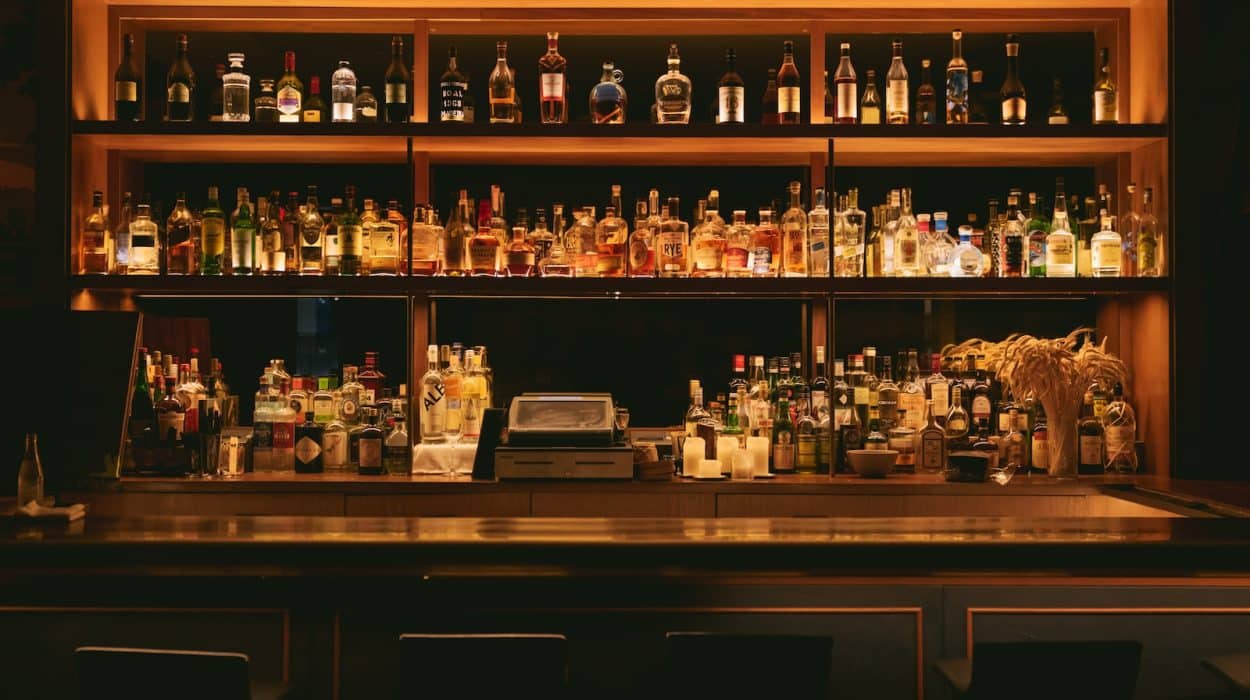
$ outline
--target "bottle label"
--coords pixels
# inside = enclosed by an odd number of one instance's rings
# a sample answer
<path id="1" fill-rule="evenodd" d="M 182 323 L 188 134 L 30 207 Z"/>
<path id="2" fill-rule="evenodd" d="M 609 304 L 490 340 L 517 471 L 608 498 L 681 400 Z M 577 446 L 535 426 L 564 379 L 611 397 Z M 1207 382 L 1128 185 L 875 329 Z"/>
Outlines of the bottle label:
<path id="1" fill-rule="evenodd" d="M 1097 435 L 1090 436 L 1086 435 L 1082 435 L 1079 439 L 1079 456 L 1080 464 L 1085 465 L 1095 465 L 1101 467 L 1103 464 L 1102 456 L 1103 442 L 1102 437 Z"/>
<path id="2" fill-rule="evenodd" d="M 721 270 L 722 264 L 722 250 L 719 246 L 713 245 L 696 246 L 693 258 L 696 271 L 717 271 Z"/>
<path id="3" fill-rule="evenodd" d="M 334 102 L 332 106 L 332 120 L 338 122 L 349 122 L 354 121 L 354 105 L 349 102 Z"/>
<path id="4" fill-rule="evenodd" d="M 137 81 L 115 81 L 115 100 L 121 102 L 137 102 Z"/>
<path id="5" fill-rule="evenodd" d="M 303 112 L 303 121 L 309 123 L 317 123 L 322 121 L 322 115 L 320 110 L 313 110 L 305 109 Z"/>
<path id="6" fill-rule="evenodd" d="M 778 114 L 797 114 L 801 113 L 801 89 L 798 87 L 778 87 Z"/>
<path id="7" fill-rule="evenodd" d="M 1009 431 L 1011 427 L 1010 414 L 1001 408 L 998 415 L 998 433 L 1005 433 Z"/>
<path id="8" fill-rule="evenodd" d="M 776 471 L 786 471 L 794 469 L 795 447 L 792 441 L 792 435 L 790 431 L 783 430 L 779 430 L 775 437 L 775 441 L 773 447 L 773 469 Z"/>
<path id="9" fill-rule="evenodd" d="M 717 117 L 717 123 L 741 123 L 745 122 L 744 109 L 744 86 L 722 86 L 718 88 L 719 100 L 719 105 Z"/>
<path id="10" fill-rule="evenodd" d="M 1048 238 L 1045 250 L 1046 264 L 1048 268 L 1052 266 L 1074 265 L 1074 259 L 1073 238 L 1069 236 L 1052 236 Z"/>
<path id="11" fill-rule="evenodd" d="M 426 385 L 422 399 L 420 416 L 421 424 L 422 438 L 439 438 L 445 431 L 447 422 L 446 417 L 445 386 L 442 384 Z"/>
<path id="12" fill-rule="evenodd" d="M 1103 240 L 1095 243 L 1092 252 L 1093 266 L 1097 269 L 1109 269 L 1113 268 L 1118 270 L 1121 266 L 1121 244 L 1119 240 Z"/>
<path id="13" fill-rule="evenodd" d="M 294 452 L 296 460 L 301 464 L 308 464 L 314 461 L 322 452 L 322 446 L 309 436 L 304 436 L 296 443 Z"/>
<path id="14" fill-rule="evenodd" d="M 858 109 L 857 86 L 855 82 L 841 82 L 836 84 L 836 118 L 857 120 L 858 116 Z"/>
<path id="15" fill-rule="evenodd" d="M 1149 272 L 1151 274 L 1159 274 L 1156 269 L 1157 263 L 1157 238 L 1141 236 L 1138 241 L 1139 273 L 1144 276 Z"/>
<path id="16" fill-rule="evenodd" d="M 1069 124 L 1069 119 L 1067 115 L 1050 115 L 1048 118 L 1048 124 L 1053 125 L 1065 125 Z"/>
<path id="17" fill-rule="evenodd" d="M 826 393 L 821 390 L 811 390 L 811 401 L 813 406 L 822 414 L 828 413 L 828 407 L 826 403 Z"/>
<path id="18" fill-rule="evenodd" d="M 1005 123 L 1022 123 L 1026 121 L 1026 113 L 1027 105 L 1026 100 L 1022 97 L 1007 98 L 1002 100 L 1002 121 Z"/>
<path id="19" fill-rule="evenodd" d="M 561 73 L 543 73 L 541 76 L 541 99 L 545 101 L 558 101 L 564 99 L 565 83 L 565 75 Z"/>
<path id="20" fill-rule="evenodd" d="M 341 254 L 346 257 L 348 256 L 359 258 L 363 256 L 363 246 L 362 231 L 360 226 L 355 225 L 345 226 L 338 226 L 339 243 L 341 250 Z"/>
<path id="21" fill-rule="evenodd" d="M 815 434 L 800 434 L 798 437 L 796 457 L 796 466 L 808 468 L 815 468 L 817 461 L 817 440 Z"/>
<path id="22" fill-rule="evenodd" d="M 916 392 L 904 392 L 900 393 L 898 401 L 898 408 L 906 411 L 905 425 L 912 428 L 917 431 L 921 430 L 925 423 L 923 394 L 918 391 Z"/>
<path id="23" fill-rule="evenodd" d="M 362 468 L 381 468 L 382 464 L 382 440 L 379 438 L 361 438 L 358 442 L 358 450 L 359 466 Z"/>
<path id="24" fill-rule="evenodd" d="M 944 444 L 944 437 L 939 431 L 932 434 L 923 435 L 921 443 L 921 458 L 920 465 L 923 469 L 932 470 L 938 470 L 946 468 L 942 456 Z"/>
<path id="25" fill-rule="evenodd" d="M 275 449 L 292 449 L 294 444 L 294 423 L 291 421 L 276 421 L 272 423 L 272 447 Z"/>
<path id="26" fill-rule="evenodd" d="M 751 267 L 754 275 L 767 275 L 771 273 L 772 252 L 770 247 L 764 246 L 760 246 L 752 249 L 751 254 Z"/>
<path id="27" fill-rule="evenodd" d="M 725 267 L 728 272 L 739 272 L 748 271 L 748 263 L 749 255 L 747 249 L 739 247 L 731 247 L 726 250 L 725 257 Z"/>
<path id="28" fill-rule="evenodd" d="M 991 405 L 989 397 L 983 395 L 974 397 L 971 407 L 974 420 L 981 419 L 988 419 L 991 414 Z"/>
<path id="29" fill-rule="evenodd" d="M 258 420 L 254 420 L 253 427 L 253 435 L 252 444 L 254 449 L 262 449 L 267 450 L 273 448 L 273 423 L 268 421 Z"/>
<path id="30" fill-rule="evenodd" d="M 346 465 L 348 461 L 348 446 L 346 438 L 346 433 L 342 431 L 337 431 L 331 432 L 327 431 L 324 435 L 323 439 L 324 465 L 331 467 L 340 467 Z"/>
<path id="31" fill-rule="evenodd" d="M 201 228 L 201 248 L 203 256 L 218 256 L 224 254 L 224 221 L 216 218 L 202 219 Z"/>
<path id="32" fill-rule="evenodd" d="M 177 411 L 165 411 L 159 414 L 158 419 L 159 439 L 163 441 L 169 438 L 171 431 L 175 440 L 180 440 L 184 431 L 185 414 Z"/>
<path id="33" fill-rule="evenodd" d="M 1049 469 L 1048 433 L 1044 432 L 1039 433 L 1035 432 L 1032 437 L 1031 449 L 1032 467 L 1040 469 Z"/>
<path id="34" fill-rule="evenodd" d="M 854 403 L 857 405 L 869 405 L 870 399 L 870 395 L 869 388 L 865 386 L 854 387 Z"/>
<path id="35" fill-rule="evenodd" d="M 1029 265 L 1031 269 L 1040 269 L 1045 267 L 1046 263 L 1046 245 L 1042 234 L 1039 231 L 1037 236 L 1030 234 L 1028 246 L 1028 255 Z"/>
<path id="36" fill-rule="evenodd" d="M 301 93 L 293 86 L 288 84 L 279 89 L 277 96 L 278 111 L 283 115 L 298 117 L 301 110 Z"/>
<path id="37" fill-rule="evenodd" d="M 785 254 L 785 262 L 787 269 L 802 269 L 805 273 L 805 255 L 807 248 L 807 243 L 804 229 L 799 224 L 791 224 L 786 227 L 785 236 L 786 249 Z"/>
<path id="38" fill-rule="evenodd" d="M 360 111 L 360 116 L 364 119 L 371 120 L 376 118 L 377 114 L 377 110 L 376 106 L 369 106 L 361 106 Z"/>
<path id="39" fill-rule="evenodd" d="M 173 83 L 168 86 L 167 93 L 167 101 L 171 103 L 190 103 L 190 87 L 183 83 Z"/>
<path id="40" fill-rule="evenodd" d="M 385 86 L 385 98 L 386 104 L 406 104 L 406 83 L 387 83 Z"/>
<path id="41" fill-rule="evenodd" d="M 1109 425 L 1104 427 L 1107 452 L 1109 455 L 1132 449 L 1132 444 L 1136 441 L 1135 428 L 1127 426 L 1121 426 Z"/>
<path id="42" fill-rule="evenodd" d="M 341 413 L 345 419 L 352 420 L 356 416 L 358 407 L 356 400 L 344 396 L 340 409 Z"/>
<path id="43" fill-rule="evenodd" d="M 936 382 L 930 385 L 930 397 L 933 402 L 933 410 L 935 415 L 941 418 L 945 417 L 949 409 L 949 387 L 944 383 Z"/>
<path id="44" fill-rule="evenodd" d="M 470 264 L 475 271 L 496 270 L 498 246 L 484 243 L 475 243 L 471 241 L 469 247 Z"/>
<path id="45" fill-rule="evenodd" d="M 909 97 L 908 82 L 905 80 L 889 80 L 887 88 L 887 111 L 889 115 L 900 114 L 907 115 L 909 111 Z"/>
<path id="46" fill-rule="evenodd" d="M 652 252 L 646 240 L 640 236 L 636 236 L 630 243 L 629 248 L 629 264 L 631 269 L 636 270 L 645 270 L 652 256 Z"/>
<path id="47" fill-rule="evenodd" d="M 1118 121 L 1117 92 L 1105 90 L 1095 90 L 1093 100 L 1094 106 L 1093 121 L 1096 123 L 1114 123 Z"/>

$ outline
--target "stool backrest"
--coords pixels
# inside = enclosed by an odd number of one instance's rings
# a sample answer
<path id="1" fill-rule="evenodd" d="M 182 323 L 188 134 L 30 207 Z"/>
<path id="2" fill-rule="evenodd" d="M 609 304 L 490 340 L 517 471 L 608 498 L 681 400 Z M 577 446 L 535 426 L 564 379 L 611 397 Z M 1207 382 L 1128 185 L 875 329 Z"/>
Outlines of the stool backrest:
<path id="1" fill-rule="evenodd" d="M 556 634 L 403 634 L 400 638 L 401 663 L 400 678 L 400 697 L 408 699 L 446 697 L 454 697 L 458 700 L 496 700 L 502 697 L 532 697 L 559 698 L 564 695 L 567 684 L 567 638 Z"/>
<path id="2" fill-rule="evenodd" d="M 783 697 L 789 700 L 825 700 L 830 696 L 833 638 L 828 636 L 753 634 L 726 634 L 695 632 L 669 632 L 667 636 L 665 687 L 673 698 L 692 698 L 705 697 L 723 700 Z"/>
<path id="3" fill-rule="evenodd" d="M 113 647 L 84 646 L 76 649 L 75 654 L 81 700 L 107 700 L 115 698 L 142 700 L 161 698 L 178 698 L 188 700 L 250 700 L 249 657 L 240 653 Z"/>
<path id="4" fill-rule="evenodd" d="M 1010 697 L 1014 700 L 1057 698 L 1064 700 L 1132 700 L 1137 683 L 1142 646 L 1137 641 L 1029 641 L 1031 642 L 979 643 L 974 645 L 971 682 L 965 698 L 969 700 Z"/>

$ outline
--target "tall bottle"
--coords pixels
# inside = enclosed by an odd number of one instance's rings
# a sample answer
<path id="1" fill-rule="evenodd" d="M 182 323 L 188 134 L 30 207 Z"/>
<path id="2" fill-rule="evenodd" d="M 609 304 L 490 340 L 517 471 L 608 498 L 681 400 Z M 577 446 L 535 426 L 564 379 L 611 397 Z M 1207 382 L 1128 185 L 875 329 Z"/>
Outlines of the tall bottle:
<path id="1" fill-rule="evenodd" d="M 363 248 L 363 235 L 361 221 L 354 207 L 356 191 L 354 186 L 347 186 L 345 196 L 344 206 L 337 222 L 340 249 L 339 268 L 339 274 L 345 276 L 357 276 L 362 274 Z"/>
<path id="2" fill-rule="evenodd" d="M 1153 213 L 1153 188 L 1146 187 L 1143 194 L 1143 210 L 1139 221 L 1137 243 L 1137 275 L 1144 277 L 1160 277 L 1164 275 L 1163 255 L 1165 250 L 1162 235 L 1159 230 L 1159 221 Z"/>
<path id="3" fill-rule="evenodd" d="M 187 275 L 196 274 L 198 266 L 195 251 L 196 242 L 193 231 L 193 217 L 186 204 L 186 194 L 182 192 L 177 194 L 176 204 L 166 223 L 166 270 L 168 274 Z"/>
<path id="4" fill-rule="evenodd" d="M 1012 194 L 1008 196 L 1007 218 L 1001 229 L 1002 248 L 1001 255 L 1002 263 L 998 274 L 1003 277 L 1023 277 L 1025 273 L 1025 240 L 1024 227 L 1019 217 L 1018 208 L 1018 195 Z"/>
<path id="5" fill-rule="evenodd" d="M 740 124 L 745 122 L 745 84 L 736 70 L 734 48 L 726 49 L 726 69 L 718 82 L 718 94 L 716 124 Z"/>
<path id="6" fill-rule="evenodd" d="M 783 46 L 783 62 L 776 75 L 777 95 L 777 123 L 784 124 L 801 124 L 801 88 L 800 75 L 794 60 L 794 45 L 792 41 L 784 41 Z"/>
<path id="7" fill-rule="evenodd" d="M 967 124 L 969 117 L 968 94 L 969 87 L 968 78 L 968 66 L 962 55 L 962 31 L 957 29 L 952 32 L 952 55 L 947 65 L 946 72 L 946 124 Z"/>
<path id="8" fill-rule="evenodd" d="M 818 278 L 826 278 L 830 276 L 830 212 L 826 205 L 826 194 L 824 189 L 818 187 L 814 192 L 814 206 L 807 216 L 809 248 L 809 262 L 810 276 Z"/>
<path id="9" fill-rule="evenodd" d="M 858 110 L 857 77 L 850 58 L 850 45 L 847 41 L 840 44 L 840 60 L 834 76 L 835 90 L 835 112 L 833 122 L 837 124 L 853 124 L 858 123 Z"/>
<path id="10" fill-rule="evenodd" d="M 540 87 L 540 119 L 543 124 L 565 124 L 568 120 L 568 110 L 567 61 L 558 51 L 558 32 L 547 32 L 547 52 L 538 60 Z"/>
<path id="11" fill-rule="evenodd" d="M 667 65 L 667 72 L 659 77 L 655 84 L 655 112 L 656 122 L 662 124 L 689 124 L 692 102 L 692 84 L 689 78 L 680 72 L 680 59 L 677 43 L 671 43 L 668 50 Z"/>
<path id="12" fill-rule="evenodd" d="M 114 90 L 115 120 L 120 121 L 138 121 L 140 117 L 142 98 L 142 76 L 135 65 L 133 56 L 134 34 L 124 33 L 122 43 L 123 55 L 114 73 Z"/>
<path id="13" fill-rule="evenodd" d="M 295 72 L 295 51 L 286 51 L 284 57 L 284 74 L 277 82 L 276 87 L 279 122 L 284 123 L 297 123 L 301 121 L 304 87 Z"/>
<path id="14" fill-rule="evenodd" d="M 1111 77 L 1110 58 L 1109 49 L 1104 47 L 1099 50 L 1099 63 L 1098 78 L 1093 91 L 1093 124 L 1118 124 L 1118 92 L 1116 86 Z"/>
<path id="15" fill-rule="evenodd" d="M 17 503 L 19 508 L 24 507 L 32 501 L 38 506 L 45 505 L 44 498 L 44 474 L 38 452 L 37 441 L 37 433 L 26 433 L 25 449 L 19 469 L 17 488 Z"/>
<path id="16" fill-rule="evenodd" d="M 255 249 L 256 225 L 248 192 L 246 188 L 240 187 L 237 191 L 237 207 L 232 216 L 231 225 L 231 239 L 232 275 L 251 275 L 255 270 Z"/>
<path id="17" fill-rule="evenodd" d="M 468 90 L 468 78 L 458 70 L 457 51 L 456 46 L 450 46 L 448 50 L 448 64 L 446 69 L 440 77 L 440 96 L 439 113 L 441 122 L 466 122 L 465 103 L 465 97 Z"/>
<path id="18" fill-rule="evenodd" d="M 204 275 L 223 275 L 225 264 L 225 216 L 218 199 L 218 187 L 209 186 L 207 196 L 207 201 L 201 213 L 200 238 L 199 244 L 200 256 L 200 273 Z"/>
<path id="19" fill-rule="evenodd" d="M 865 124 L 877 125 L 882 123 L 882 110 L 880 97 L 876 85 L 876 71 L 869 68 L 866 73 L 866 84 L 860 106 L 860 123 Z"/>
<path id="20" fill-rule="evenodd" d="M 318 191 L 316 186 L 310 185 L 308 188 L 306 204 L 299 222 L 299 241 L 300 262 L 299 273 L 306 275 L 318 275 L 323 274 L 324 221 L 320 214 L 318 199 Z"/>
<path id="21" fill-rule="evenodd" d="M 458 198 L 456 216 L 448 222 L 445 232 L 442 267 L 446 275 L 454 277 L 469 276 L 471 272 L 468 254 L 468 242 L 476 233 L 472 220 L 473 216 L 466 189 L 460 189 Z"/>
<path id="22" fill-rule="evenodd" d="M 887 124 L 908 124 L 910 120 L 909 93 L 910 93 L 908 74 L 902 58 L 902 41 L 896 38 L 892 43 L 893 57 L 886 76 L 886 108 Z"/>
<path id="23" fill-rule="evenodd" d="M 564 227 L 563 204 L 557 203 L 552 206 L 553 220 L 552 239 L 547 254 L 538 261 L 538 272 L 541 277 L 573 277 L 573 266 L 564 246 Z"/>
<path id="24" fill-rule="evenodd" d="M 782 277 L 807 277 L 809 272 L 808 259 L 808 227 L 807 216 L 800 201 L 801 185 L 798 181 L 789 183 L 790 205 L 782 218 Z"/>
<path id="25" fill-rule="evenodd" d="M 488 83 L 489 115 L 490 123 L 514 123 L 516 119 L 516 105 L 515 82 L 513 73 L 507 63 L 507 41 L 500 41 L 496 43 L 497 55 L 496 65 L 489 76 Z"/>
<path id="26" fill-rule="evenodd" d="M 302 109 L 302 121 L 308 123 L 320 123 L 325 120 L 326 112 L 325 102 L 321 96 L 321 88 L 320 77 L 315 75 L 310 77 L 309 92 L 309 96 L 304 102 Z"/>
<path id="27" fill-rule="evenodd" d="M 916 92 L 916 102 L 915 123 L 933 125 L 939 123 L 939 111 L 936 91 L 932 81 L 930 59 L 926 58 L 921 61 L 922 69 L 921 80 Z"/>
<path id="28" fill-rule="evenodd" d="M 1019 76 L 1019 42 L 1017 34 L 1009 34 L 1006 41 L 1007 73 L 1000 91 L 1001 101 L 1002 123 L 1006 125 L 1022 125 L 1026 123 L 1027 115 L 1027 105 L 1025 88 Z"/>
<path id="29" fill-rule="evenodd" d="M 357 86 L 357 78 L 348 61 L 340 60 L 337 68 L 332 75 L 331 97 L 332 105 L 332 121 L 338 123 L 356 122 L 355 109 Z"/>
<path id="30" fill-rule="evenodd" d="M 385 95 L 384 118 L 387 123 L 406 123 L 409 119 L 411 112 L 408 100 L 408 86 L 411 80 L 409 71 L 405 63 L 403 37 L 399 35 L 393 35 L 391 42 L 391 60 L 385 73 Z"/>
<path id="31" fill-rule="evenodd" d="M 910 188 L 904 188 L 901 193 L 902 208 L 894 236 L 895 253 L 894 258 L 894 272 L 896 276 L 907 277 L 919 276 L 921 272 L 920 259 L 920 243 L 916 220 L 912 212 L 911 192 Z"/>
<path id="32" fill-rule="evenodd" d="M 1067 207 L 1063 178 L 1056 178 L 1056 191 L 1050 231 L 1046 236 L 1045 255 L 1045 276 L 1050 277 L 1075 277 L 1076 267 L 1076 248 L 1075 237 L 1072 232 Z"/>
<path id="33" fill-rule="evenodd" d="M 222 109 L 221 120 L 229 122 L 247 122 L 251 120 L 251 99 L 250 90 L 251 78 L 244 70 L 245 53 L 237 52 L 228 53 L 229 69 L 222 77 Z"/>
<path id="34" fill-rule="evenodd" d="M 668 198 L 667 217 L 661 221 L 656 243 L 656 265 L 659 277 L 689 277 L 689 228 L 687 223 L 680 219 L 680 201 L 678 197 Z"/>
<path id="35" fill-rule="evenodd" d="M 95 191 L 92 196 L 91 211 L 85 219 L 79 234 L 79 274 L 107 274 L 111 272 L 113 257 L 113 238 L 104 206 L 103 192 Z"/>
<path id="36" fill-rule="evenodd" d="M 167 91 L 166 100 L 165 121 L 192 121 L 194 117 L 195 83 L 194 72 L 188 59 L 188 43 L 186 34 L 179 34 L 177 40 L 177 54 L 167 73 L 166 83 Z"/>
<path id="37" fill-rule="evenodd" d="M 1122 385 L 1118 383 L 1114 386 L 1112 399 L 1104 409 L 1101 420 L 1105 438 L 1105 456 L 1106 472 L 1132 474 L 1137 471 L 1138 464 L 1136 454 L 1136 419 L 1134 409 L 1124 398 Z"/>
<path id="38" fill-rule="evenodd" d="M 114 254 L 111 262 L 114 274 L 127 274 L 130 250 L 130 225 L 133 220 L 134 206 L 132 200 L 132 194 L 124 191 L 121 210 L 114 230 Z"/>
<path id="39" fill-rule="evenodd" d="M 1104 208 L 1100 213 L 1100 230 L 1092 236 L 1090 244 L 1092 277 L 1120 277 L 1122 270 L 1122 238 L 1113 228 L 1113 218 Z"/>

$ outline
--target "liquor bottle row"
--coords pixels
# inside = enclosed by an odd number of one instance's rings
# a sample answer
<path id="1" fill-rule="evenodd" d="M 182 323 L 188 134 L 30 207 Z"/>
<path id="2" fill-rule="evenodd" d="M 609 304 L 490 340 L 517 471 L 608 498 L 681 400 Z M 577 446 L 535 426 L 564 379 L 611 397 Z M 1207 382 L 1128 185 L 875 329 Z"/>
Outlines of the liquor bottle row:
<path id="1" fill-rule="evenodd" d="M 496 186 L 476 205 L 463 189 L 444 227 L 433 207 L 417 205 L 410 223 L 394 199 L 381 209 L 369 198 L 358 212 L 354 186 L 322 208 L 315 185 L 309 187 L 304 203 L 291 191 L 284 206 L 276 189 L 253 205 L 246 187 L 238 189 L 235 208 L 227 220 L 216 187 L 210 187 L 203 209 L 192 209 L 183 193 L 162 227 L 144 196 L 139 204 L 126 192 L 115 229 L 99 191 L 79 233 L 79 273 L 145 275 L 419 275 L 529 277 L 830 277 L 1090 277 L 1164 276 L 1164 233 L 1153 211 L 1153 191 L 1146 187 L 1139 212 L 1135 184 L 1129 184 L 1126 210 L 1117 217 L 1108 188 L 1083 200 L 1065 194 L 1063 178 L 1057 178 L 1052 211 L 1042 209 L 1045 196 L 1013 189 L 1002 212 L 997 199 L 989 199 L 987 225 L 982 229 L 973 214 L 952 238 L 948 212 L 914 213 L 910 189 L 892 190 L 885 205 L 873 207 L 871 221 L 860 207 L 856 188 L 837 198 L 833 209 L 823 189 L 815 189 L 812 209 L 804 207 L 800 182 L 790 182 L 788 208 L 763 207 L 751 223 L 745 210 L 734 210 L 729 221 L 722 218 L 719 192 L 714 189 L 696 205 L 692 224 L 682 218 L 680 199 L 671 196 L 662 204 L 658 189 L 635 202 L 633 222 L 626 220 L 620 185 L 614 185 L 601 219 L 593 206 L 583 206 L 566 228 L 564 204 L 553 204 L 549 223 L 546 209 L 517 208 L 509 222 L 503 190 Z M 834 266 L 830 271 L 831 228 Z"/>
<path id="2" fill-rule="evenodd" d="M 843 42 L 831 89 L 827 71 L 824 77 L 825 122 L 841 124 L 969 124 L 997 122 L 1012 125 L 1027 123 L 1027 95 L 1019 71 L 1019 41 L 1016 34 L 1006 36 L 1006 78 L 997 94 L 988 94 L 981 86 L 983 71 L 971 70 L 962 53 L 963 32 L 954 30 L 951 56 L 946 66 L 944 101 L 932 82 L 931 58 L 922 59 L 920 80 L 913 94 L 900 40 L 893 41 L 893 59 L 885 75 L 885 98 L 877 91 L 876 70 L 868 69 L 862 89 L 851 59 L 851 43 Z M 229 52 L 226 64 L 218 64 L 209 102 L 209 119 L 233 122 L 288 123 L 309 122 L 377 122 L 380 112 L 388 123 L 409 121 L 411 75 L 403 60 L 403 38 L 392 37 L 392 59 L 384 77 L 385 93 L 382 105 L 368 84 L 360 87 L 349 61 L 341 60 L 331 77 L 331 98 L 328 110 L 320 89 L 320 76 L 310 75 L 308 92 L 296 72 L 294 51 L 285 52 L 284 71 L 279 79 L 259 79 L 260 90 L 254 99 L 243 52 Z M 799 124 L 802 120 L 802 82 L 794 58 L 794 43 L 785 41 L 780 68 L 770 69 L 761 95 L 763 124 Z M 568 124 L 571 89 L 567 78 L 568 60 L 559 53 L 557 32 L 547 33 L 548 51 L 538 59 L 538 99 L 542 124 Z M 666 71 L 655 81 L 651 123 L 690 124 L 694 102 L 692 80 L 682 73 L 678 44 L 669 44 Z M 497 42 L 497 62 L 488 77 L 488 121 L 493 124 L 522 122 L 521 99 L 514 70 L 509 66 L 506 41 Z M 166 76 L 165 121 L 194 121 L 197 85 L 188 56 L 187 35 L 178 35 L 177 54 Z M 448 52 L 448 67 L 439 80 L 439 121 L 470 123 L 476 120 L 476 105 L 453 45 Z M 600 81 L 588 92 L 591 121 L 597 124 L 625 124 L 628 102 L 621 70 L 611 61 L 604 61 Z M 132 34 L 123 35 L 123 56 L 114 76 L 116 117 L 119 121 L 138 121 L 142 112 L 142 75 L 135 65 Z M 737 68 L 734 48 L 725 52 L 726 69 L 717 84 L 716 99 L 708 120 L 718 124 L 745 123 L 746 85 Z M 1099 51 L 1099 67 L 1093 92 L 1093 124 L 1118 124 L 1118 92 L 1111 73 L 1108 48 Z M 1060 80 L 1055 78 L 1047 124 L 1069 124 Z M 991 118 L 990 105 L 997 99 L 1002 111 Z"/>
<path id="3" fill-rule="evenodd" d="M 284 73 L 277 79 L 259 79 L 260 90 L 253 100 L 250 74 L 244 71 L 245 53 L 232 52 L 227 55 L 228 64 L 216 64 L 216 79 L 211 85 L 207 119 L 211 121 L 277 123 L 322 122 L 378 122 L 380 114 L 387 123 L 407 123 L 411 114 L 410 90 L 411 76 L 403 58 L 403 37 L 393 36 L 391 42 L 391 61 L 384 75 L 384 96 L 381 104 L 369 84 L 358 86 L 358 79 L 349 61 L 341 59 L 331 76 L 329 107 L 321 94 L 321 77 L 310 75 L 307 92 L 296 72 L 295 51 L 284 52 Z M 189 60 L 187 35 L 182 34 L 177 37 L 177 54 L 166 75 L 166 98 L 163 121 L 188 122 L 197 120 L 196 107 L 198 99 L 196 76 Z M 115 117 L 117 121 L 138 121 L 143 113 L 143 77 L 135 63 L 133 34 L 123 34 L 123 55 L 114 75 Z"/>
<path id="4" fill-rule="evenodd" d="M 948 357 L 932 354 L 928 376 L 921 373 L 917 349 L 899 350 L 896 361 L 871 347 L 834 363 L 832 379 L 826 375 L 825 347 L 817 346 L 814 372 L 809 376 L 802 371 L 800 353 L 779 357 L 751 356 L 749 374 L 745 355 L 733 356 L 733 376 L 727 389 L 705 407 L 704 391 L 698 380 L 691 380 L 691 403 L 685 415 L 685 437 L 703 437 L 707 459 L 716 459 L 721 436 L 735 438 L 743 447 L 750 436 L 770 440 L 769 463 L 772 473 L 849 473 L 847 451 L 861 449 L 896 450 L 895 471 L 937 473 L 949 469 L 948 454 L 959 451 L 985 451 L 993 454 L 988 463 L 1009 477 L 1017 472 L 1048 473 L 1047 420 L 1042 404 L 1031 396 L 1015 397 L 1005 391 L 982 356 Z M 1080 474 L 1137 472 L 1135 413 L 1118 385 L 1107 388 L 1094 383 L 1085 393 L 1085 405 L 1077 426 Z"/>

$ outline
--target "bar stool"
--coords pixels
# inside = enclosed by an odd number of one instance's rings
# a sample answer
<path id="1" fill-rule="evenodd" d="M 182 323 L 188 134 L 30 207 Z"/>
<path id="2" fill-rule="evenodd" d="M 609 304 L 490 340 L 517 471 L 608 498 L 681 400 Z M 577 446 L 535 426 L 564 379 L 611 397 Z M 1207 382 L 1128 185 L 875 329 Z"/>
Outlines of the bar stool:
<path id="1" fill-rule="evenodd" d="M 1217 676 L 1226 683 L 1230 691 L 1243 695 L 1250 695 L 1250 653 L 1243 652 L 1239 653 L 1220 655 L 1201 659 L 1202 666 Z"/>
<path id="2" fill-rule="evenodd" d="M 287 688 L 280 684 L 253 684 L 249 676 L 249 656 L 239 653 L 112 647 L 85 646 L 75 649 L 75 656 L 81 700 L 111 700 L 115 698 L 127 698 L 131 700 L 151 700 L 173 698 L 189 700 L 277 700 L 288 697 Z"/>
<path id="3" fill-rule="evenodd" d="M 1066 700 L 1131 700 L 1134 694 L 1140 665 L 1142 645 L 1135 641 L 1038 641 L 1034 642 L 980 643 L 975 645 L 972 659 L 949 659 L 938 661 L 934 666 L 958 698 L 969 700 L 1010 697 L 1014 700 L 1037 700 L 1059 698 Z"/>
<path id="4" fill-rule="evenodd" d="M 401 665 L 400 674 L 400 698 L 454 697 L 460 700 L 496 700 L 502 697 L 531 697 L 562 698 L 567 693 L 567 638 L 558 634 L 402 634 L 400 638 Z"/>
<path id="5" fill-rule="evenodd" d="M 706 633 L 702 632 L 669 632 L 666 636 L 664 691 L 673 699 L 705 697 L 721 700 L 753 700 L 775 697 L 783 690 L 786 700 L 825 700 L 830 696 L 833 638 L 829 636 Z"/>

